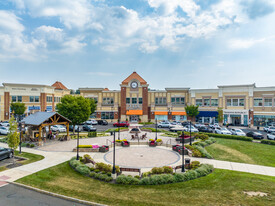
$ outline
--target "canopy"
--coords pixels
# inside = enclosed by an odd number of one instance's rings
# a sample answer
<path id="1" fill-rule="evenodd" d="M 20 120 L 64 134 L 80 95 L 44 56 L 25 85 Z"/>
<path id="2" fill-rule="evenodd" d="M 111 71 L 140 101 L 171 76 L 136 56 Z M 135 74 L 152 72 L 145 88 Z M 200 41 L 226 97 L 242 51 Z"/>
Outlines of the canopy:
<path id="1" fill-rule="evenodd" d="M 126 113 L 126 115 L 143 115 L 143 111 L 141 110 L 128 110 Z"/>

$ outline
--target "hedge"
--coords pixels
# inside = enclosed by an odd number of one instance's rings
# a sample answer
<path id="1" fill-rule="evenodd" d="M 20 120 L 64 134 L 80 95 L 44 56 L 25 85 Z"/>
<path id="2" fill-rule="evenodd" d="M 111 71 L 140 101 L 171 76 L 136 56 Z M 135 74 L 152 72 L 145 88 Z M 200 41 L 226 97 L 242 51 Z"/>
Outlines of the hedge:
<path id="1" fill-rule="evenodd" d="M 79 145 L 78 148 L 93 148 L 93 146 L 91 145 Z"/>
<path id="2" fill-rule="evenodd" d="M 273 140 L 261 140 L 261 142 L 262 144 L 275 145 L 275 141 Z"/>
<path id="3" fill-rule="evenodd" d="M 161 129 L 157 128 L 157 131 L 156 128 L 144 127 L 140 129 L 143 130 L 143 129 L 146 130 L 151 130 L 151 132 L 157 132 L 155 131 L 165 133 L 168 131 Z"/>
<path id="4" fill-rule="evenodd" d="M 213 133 L 203 133 L 205 134 L 209 135 L 208 136 L 217 138 L 230 139 L 245 141 L 249 141 L 252 142 L 253 140 L 253 138 L 244 136 L 230 135 L 217 134 Z"/>

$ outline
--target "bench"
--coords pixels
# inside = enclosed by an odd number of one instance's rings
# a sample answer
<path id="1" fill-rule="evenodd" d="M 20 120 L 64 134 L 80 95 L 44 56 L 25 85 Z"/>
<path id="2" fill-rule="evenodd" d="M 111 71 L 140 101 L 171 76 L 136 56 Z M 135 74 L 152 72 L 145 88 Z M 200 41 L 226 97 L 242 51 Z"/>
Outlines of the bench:
<path id="1" fill-rule="evenodd" d="M 177 169 L 181 169 L 182 167 L 182 165 L 177 165 L 179 166 L 175 166 L 173 169 L 175 170 L 175 173 Z"/>
<path id="2" fill-rule="evenodd" d="M 120 168 L 120 171 L 123 172 L 123 171 L 126 172 L 138 172 L 140 177 L 141 175 L 141 169 L 139 168 Z"/>

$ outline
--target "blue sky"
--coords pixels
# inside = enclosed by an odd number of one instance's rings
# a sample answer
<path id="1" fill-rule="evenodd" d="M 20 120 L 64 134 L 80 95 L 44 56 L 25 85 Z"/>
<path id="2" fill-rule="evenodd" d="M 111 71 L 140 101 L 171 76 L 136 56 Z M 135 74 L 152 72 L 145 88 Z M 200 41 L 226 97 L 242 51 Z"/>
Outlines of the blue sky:
<path id="1" fill-rule="evenodd" d="M 62 0 L 8 0 L 0 2 L 0 83 L 6 82 L 51 84 L 57 80 L 62 81 L 67 87 L 75 89 L 79 87 L 107 87 L 111 89 L 119 89 L 119 83 L 135 70 L 149 83 L 151 88 L 160 89 L 168 87 L 215 88 L 219 85 L 256 83 L 257 86 L 275 86 L 274 76 L 275 70 L 275 11 L 275 0 L 168 0 L 76 0 L 72 1 Z"/>

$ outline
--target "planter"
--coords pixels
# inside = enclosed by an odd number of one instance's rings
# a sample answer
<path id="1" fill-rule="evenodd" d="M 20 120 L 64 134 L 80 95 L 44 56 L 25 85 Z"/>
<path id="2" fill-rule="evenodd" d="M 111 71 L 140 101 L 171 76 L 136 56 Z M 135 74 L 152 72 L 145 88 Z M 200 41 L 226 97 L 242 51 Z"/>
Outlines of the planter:
<path id="1" fill-rule="evenodd" d="M 102 145 L 99 149 L 99 153 L 100 152 L 104 153 L 109 151 L 109 146 L 105 145 L 103 147 Z"/>
<path id="2" fill-rule="evenodd" d="M 184 143 L 189 143 L 190 141 L 190 137 L 188 138 L 184 138 Z M 180 141 L 178 142 L 182 143 L 182 138 L 176 138 L 176 141 Z M 194 140 L 194 137 L 191 137 L 191 142 L 195 141 Z"/>
<path id="3" fill-rule="evenodd" d="M 149 142 L 149 146 L 152 147 L 156 147 L 157 145 L 157 143 L 155 142 Z"/>
<path id="4" fill-rule="evenodd" d="M 178 148 L 177 147 L 181 145 L 172 145 L 172 150 L 177 152 L 178 150 Z"/>
<path id="5" fill-rule="evenodd" d="M 115 145 L 117 146 L 121 146 L 122 142 L 116 142 Z"/>
<path id="6" fill-rule="evenodd" d="M 182 146 L 177 146 L 177 149 L 179 150 L 177 150 L 179 154 L 183 155 L 182 154 L 184 150 L 184 155 L 188 155 L 188 150 L 185 148 L 183 151 Z"/>
<path id="7" fill-rule="evenodd" d="M 123 141 L 121 144 L 122 147 L 130 147 L 130 142 L 126 141 Z"/>
<path id="8" fill-rule="evenodd" d="M 163 143 L 163 141 L 159 142 L 157 142 L 157 146 L 161 146 Z"/>

